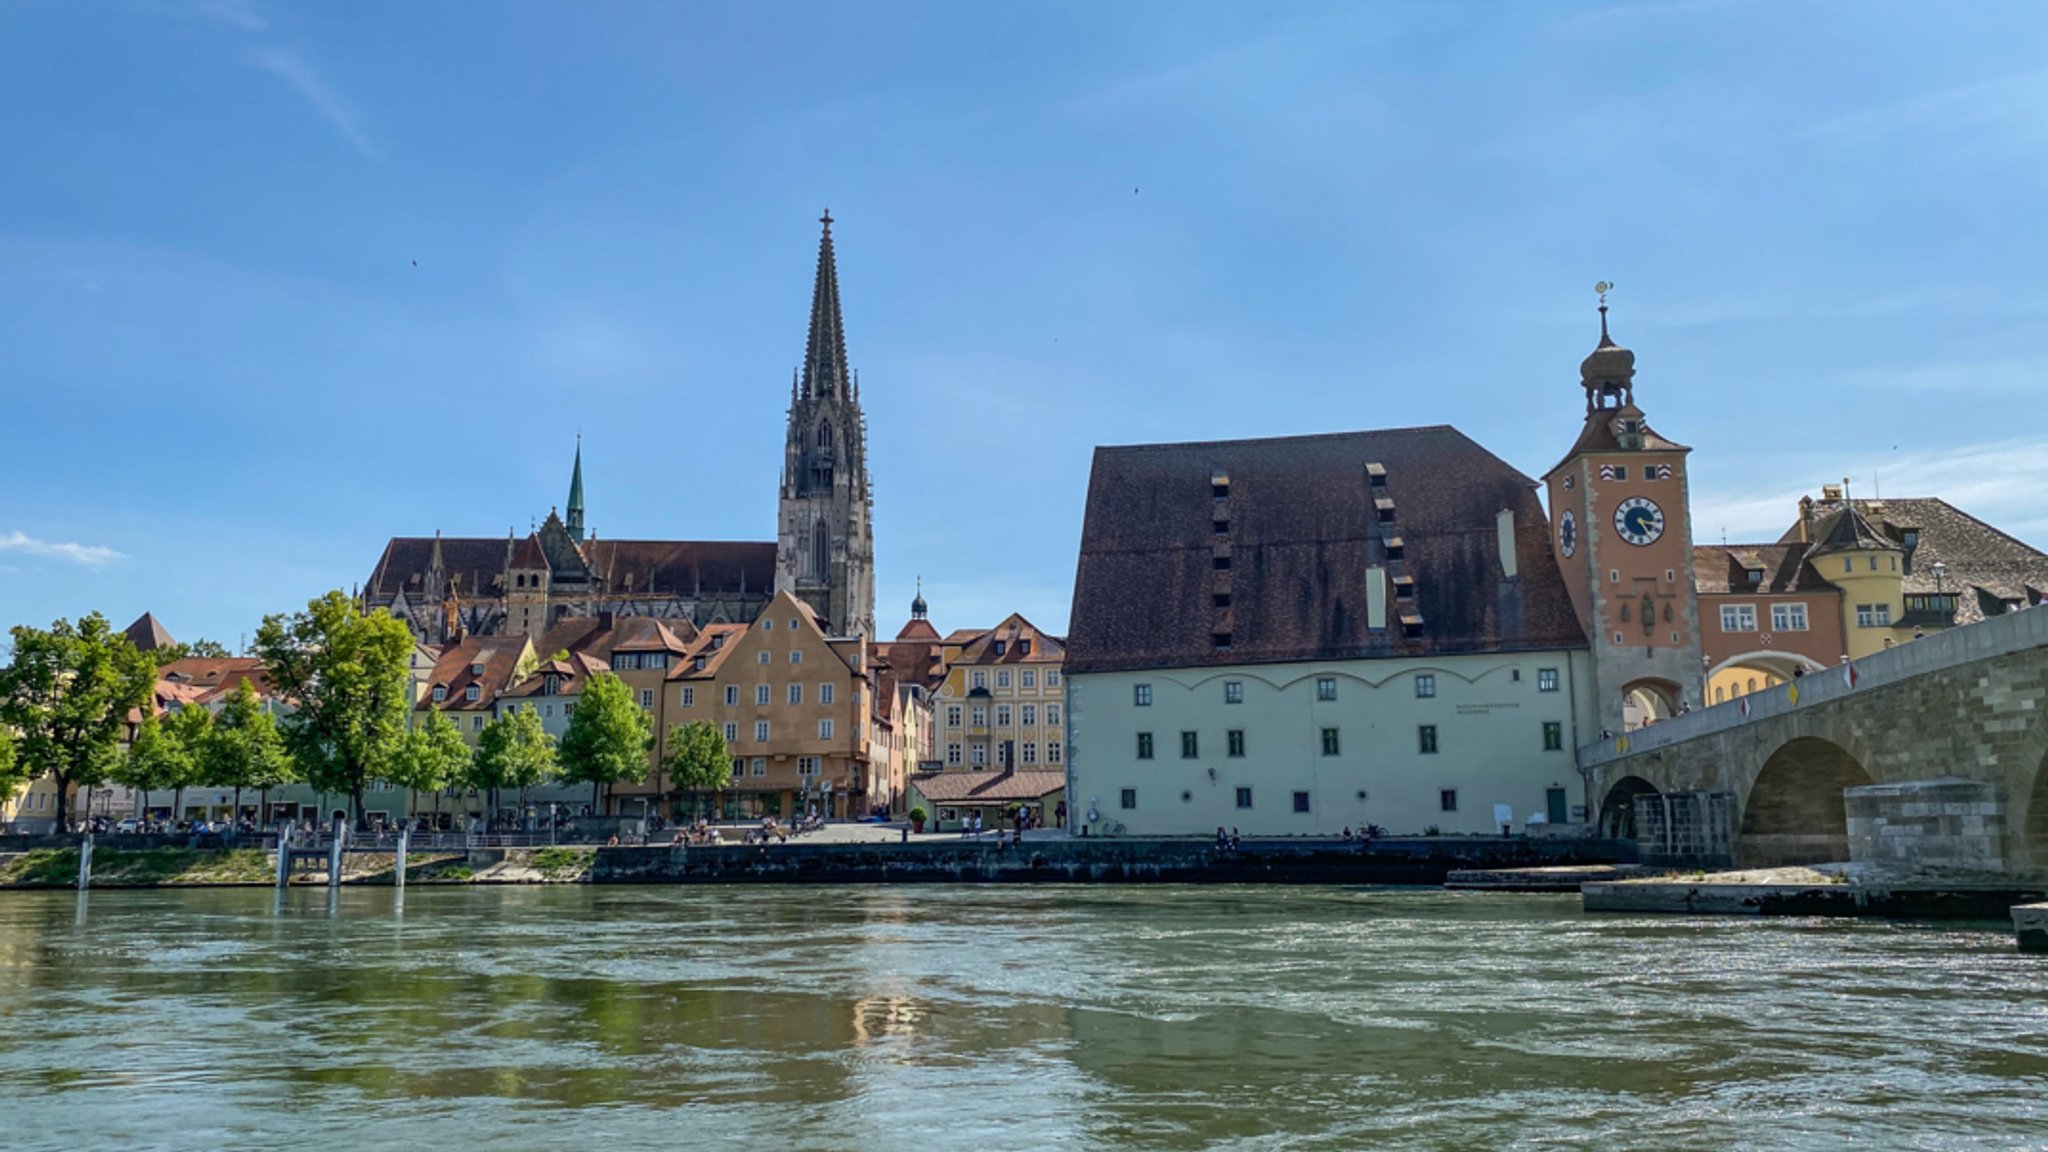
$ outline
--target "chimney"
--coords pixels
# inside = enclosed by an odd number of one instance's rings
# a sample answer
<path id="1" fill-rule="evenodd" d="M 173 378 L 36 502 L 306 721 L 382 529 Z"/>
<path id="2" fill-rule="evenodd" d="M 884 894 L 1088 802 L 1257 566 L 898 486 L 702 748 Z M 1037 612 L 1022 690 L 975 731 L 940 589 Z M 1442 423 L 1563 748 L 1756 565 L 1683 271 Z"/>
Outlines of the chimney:
<path id="1" fill-rule="evenodd" d="M 1799 543 L 1812 543 L 1813 514 L 1814 502 L 1810 496 L 1802 496 L 1799 502 Z"/>

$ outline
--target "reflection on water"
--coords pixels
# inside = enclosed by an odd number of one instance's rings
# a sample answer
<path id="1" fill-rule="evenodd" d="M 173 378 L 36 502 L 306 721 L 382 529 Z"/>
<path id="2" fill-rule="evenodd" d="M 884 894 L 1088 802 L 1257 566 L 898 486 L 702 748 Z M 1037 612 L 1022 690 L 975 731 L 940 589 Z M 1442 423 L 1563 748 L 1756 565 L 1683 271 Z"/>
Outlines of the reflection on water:
<path id="1" fill-rule="evenodd" d="M 0 1109 L 9 1148 L 207 1148 L 263 1142 L 364 1146 L 431 1140 L 435 1149 L 700 1145 L 860 1148 L 912 1139 L 937 1147 L 1583 1147 L 1656 1149 L 2048 1146 L 2048 965 L 2013 952 L 2009 933 L 1840 922 L 1585 918 L 1573 899 L 1377 890 L 1213 888 L 553 888 L 412 889 L 399 909 L 390 890 L 0 893 Z"/>

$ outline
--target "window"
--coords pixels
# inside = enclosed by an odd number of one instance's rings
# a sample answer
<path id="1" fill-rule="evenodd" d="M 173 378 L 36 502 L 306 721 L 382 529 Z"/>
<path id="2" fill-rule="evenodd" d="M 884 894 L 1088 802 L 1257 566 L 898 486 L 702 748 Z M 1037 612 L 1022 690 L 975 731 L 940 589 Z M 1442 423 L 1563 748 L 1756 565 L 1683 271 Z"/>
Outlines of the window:
<path id="1" fill-rule="evenodd" d="M 554 706 L 551 702 L 542 705 L 542 713 L 544 717 L 552 718 L 554 715 Z"/>
<path id="2" fill-rule="evenodd" d="M 1316 697 L 1318 701 L 1333 701 L 1337 699 L 1337 683 L 1334 677 L 1323 677 L 1316 680 Z"/>
<path id="3" fill-rule="evenodd" d="M 1026 670 L 1020 673 L 1020 685 L 1024 688 L 1031 688 L 1035 687 L 1036 675 L 1035 671 L 1030 670 Z"/>
<path id="4" fill-rule="evenodd" d="M 1293 812 L 1298 813 L 1310 813 L 1310 793 L 1306 791 L 1294 791 L 1293 796 Z"/>
<path id="5" fill-rule="evenodd" d="M 1180 735 L 1181 747 L 1181 758 L 1186 759 L 1198 759 L 1198 734 L 1193 731 L 1182 731 Z"/>
<path id="6" fill-rule="evenodd" d="M 735 685 L 727 685 L 724 691 L 724 701 L 726 706 L 737 706 L 739 698 L 739 688 Z"/>
<path id="7" fill-rule="evenodd" d="M 1021 745 L 1021 762 L 1028 765 L 1037 763 L 1037 742 L 1027 741 Z"/>
<path id="8" fill-rule="evenodd" d="M 679 700 L 680 705 L 685 708 L 694 707 L 694 702 L 695 698 L 693 686 L 685 686 L 680 689 Z"/>
<path id="9" fill-rule="evenodd" d="M 1226 681 L 1224 685 L 1224 698 L 1226 704 L 1241 704 L 1243 700 L 1243 684 L 1239 681 Z"/>
<path id="10" fill-rule="evenodd" d="M 1235 791 L 1235 800 L 1237 809 L 1249 809 L 1253 808 L 1252 795 L 1252 789 L 1248 787 L 1237 787 Z"/>
<path id="11" fill-rule="evenodd" d="M 1047 742 L 1046 751 L 1046 759 L 1049 764 L 1061 764 L 1062 754 L 1062 744 L 1057 740 Z"/>
<path id="12" fill-rule="evenodd" d="M 996 726 L 1006 728 L 1011 726 L 1012 714 L 1011 706 L 1006 704 L 996 706 Z"/>
<path id="13" fill-rule="evenodd" d="M 799 651 L 791 651 L 788 655 L 788 663 L 792 665 L 798 665 L 802 663 L 803 652 Z"/>
<path id="14" fill-rule="evenodd" d="M 947 764 L 956 766 L 961 764 L 963 760 L 963 745 L 956 742 L 947 744 Z"/>
<path id="15" fill-rule="evenodd" d="M 1057 671 L 1047 671 L 1045 678 L 1045 686 L 1049 688 L 1059 687 L 1061 674 Z"/>
<path id="16" fill-rule="evenodd" d="M 1245 740 L 1244 731 L 1240 729 L 1233 729 L 1227 731 L 1227 756 L 1234 758 L 1242 758 L 1245 754 Z"/>
<path id="17" fill-rule="evenodd" d="M 792 705 L 801 705 L 803 698 L 803 687 L 801 683 L 790 683 L 786 688 L 787 702 Z"/>
<path id="18" fill-rule="evenodd" d="M 1538 670 L 1538 691 L 1543 692 L 1554 692 L 1559 690 L 1559 673 L 1557 668 L 1543 668 Z"/>
<path id="19" fill-rule="evenodd" d="M 1753 632 L 1757 630 L 1757 617 L 1754 605 L 1723 605 L 1721 609 L 1721 627 L 1724 632 Z"/>
<path id="20" fill-rule="evenodd" d="M 1138 759 L 1148 760 L 1153 758 L 1153 735 L 1149 732 L 1139 732 L 1136 737 L 1136 754 Z"/>
<path id="21" fill-rule="evenodd" d="M 642 708 L 652 709 L 654 702 L 654 690 L 650 689 L 643 689 L 640 693 L 640 701 Z"/>
<path id="22" fill-rule="evenodd" d="M 480 715 L 476 715 L 472 717 L 472 731 L 481 731 L 484 726 L 484 718 Z"/>
<path id="23" fill-rule="evenodd" d="M 993 641 L 993 654 L 997 656 L 1003 656 L 1006 652 L 1006 641 L 1000 639 Z M 1002 682 L 1007 683 L 1007 678 L 1003 677 Z"/>
<path id="24" fill-rule="evenodd" d="M 757 664 L 766 665 L 770 663 L 772 658 L 771 653 L 765 650 L 757 652 Z"/>
<path id="25" fill-rule="evenodd" d="M 1133 689 L 1134 706 L 1150 706 L 1152 702 L 1152 690 L 1150 684 L 1134 684 Z"/>
<path id="26" fill-rule="evenodd" d="M 1559 751 L 1563 750 L 1562 735 L 1562 723 L 1557 721 L 1545 721 L 1542 726 L 1543 740 L 1543 750 L 1548 751 Z"/>
<path id="27" fill-rule="evenodd" d="M 1857 605 L 1857 622 L 1859 627 L 1889 627 L 1891 623 L 1889 605 L 1885 603 L 1868 605 Z"/>
<path id="28" fill-rule="evenodd" d="M 1122 788 L 1120 792 L 1120 808 L 1124 810 L 1135 810 L 1137 806 L 1136 790 L 1132 788 Z"/>
<path id="29" fill-rule="evenodd" d="M 435 685 L 433 691 L 433 700 L 436 702 L 442 702 L 446 700 L 447 696 L 447 687 L 444 685 Z"/>
<path id="30" fill-rule="evenodd" d="M 1213 519 L 1212 526 L 1214 534 L 1221 536 L 1227 535 L 1229 531 L 1229 522 L 1227 518 L 1220 517 Z"/>
<path id="31" fill-rule="evenodd" d="M 963 708 L 958 705 L 948 705 L 946 712 L 946 720 L 947 726 L 956 728 L 961 726 L 963 718 Z"/>
<path id="32" fill-rule="evenodd" d="M 1774 631 L 1808 631 L 1808 619 L 1805 605 L 1800 603 L 1781 603 L 1772 605 L 1772 622 Z"/>
<path id="33" fill-rule="evenodd" d="M 758 742 L 767 742 L 770 738 L 770 722 L 766 720 L 756 720 L 754 727 L 754 739 Z"/>
<path id="34" fill-rule="evenodd" d="M 1456 789 L 1441 789 L 1440 794 L 1440 811 L 1450 813 L 1458 811 L 1458 794 Z"/>
<path id="35" fill-rule="evenodd" d="M 1627 479 L 1627 465 L 1616 465 L 1612 467 L 1612 479 L 1619 481 Z"/>
<path id="36" fill-rule="evenodd" d="M 831 717 L 818 720 L 818 735 L 820 740 L 831 740 L 834 735 L 834 721 Z"/>
<path id="37" fill-rule="evenodd" d="M 751 763 L 751 774 L 755 777 L 766 777 L 768 768 L 766 758 L 760 757 L 755 757 Z"/>
<path id="38" fill-rule="evenodd" d="M 775 621 L 771 618 L 763 618 L 762 623 L 763 630 L 772 631 L 775 627 Z"/>
<path id="39" fill-rule="evenodd" d="M 770 704 L 770 686 L 766 684 L 756 685 L 755 698 L 756 705 L 763 706 Z"/>
<path id="40" fill-rule="evenodd" d="M 987 672 L 980 670 L 976 670 L 970 673 L 970 689 L 985 689 L 987 685 Z"/>
<path id="41" fill-rule="evenodd" d="M 738 737 L 737 723 L 726 723 L 723 727 L 723 736 L 728 743 L 736 741 Z"/>
<path id="42" fill-rule="evenodd" d="M 1037 709 L 1035 704 L 1023 704 L 1020 710 L 1020 721 L 1023 726 L 1035 726 L 1037 722 Z"/>
<path id="43" fill-rule="evenodd" d="M 980 767 L 987 764 L 987 746 L 982 744 L 975 744 L 970 747 L 970 765 L 974 767 Z"/>
<path id="44" fill-rule="evenodd" d="M 1843 568 L 1844 573 L 1849 573 L 1853 572 L 1853 557 L 1844 557 Z"/>
<path id="45" fill-rule="evenodd" d="M 480 686 L 473 684 L 466 687 L 465 692 L 465 700 L 468 702 L 477 702 L 480 698 Z"/>
<path id="46" fill-rule="evenodd" d="M 1434 754 L 1438 752 L 1437 726 L 1433 725 L 1422 725 L 1418 727 L 1419 751 L 1423 754 Z"/>
<path id="47" fill-rule="evenodd" d="M 1231 563 L 1230 557 L 1225 555 L 1213 557 L 1213 568 L 1217 571 L 1226 571 L 1230 569 Z"/>
<path id="48" fill-rule="evenodd" d="M 1230 608 L 1232 603 L 1231 593 L 1226 592 L 1212 593 L 1212 606 L 1219 609 Z"/>
<path id="49" fill-rule="evenodd" d="M 1750 568 L 1746 570 L 1747 582 L 1753 585 L 1760 585 L 1764 582 L 1765 574 L 1765 570 L 1761 568 Z"/>
<path id="50" fill-rule="evenodd" d="M 1009 671 L 1005 670 L 997 671 L 996 680 L 996 687 L 1004 689 L 1011 687 L 1011 675 Z"/>
<path id="51" fill-rule="evenodd" d="M 970 726 L 976 728 L 985 728 L 987 724 L 987 708 L 983 706 L 976 706 L 970 712 Z"/>
<path id="52" fill-rule="evenodd" d="M 1321 733 L 1321 740 L 1322 756 L 1336 756 L 1340 754 L 1339 730 L 1335 728 L 1322 728 Z"/>
<path id="53" fill-rule="evenodd" d="M 1047 725 L 1060 725 L 1060 706 L 1056 704 L 1046 704 L 1045 709 L 1045 721 Z"/>
<path id="54" fill-rule="evenodd" d="M 820 763 L 819 758 L 814 756 L 803 756 L 798 758 L 798 773 L 800 777 L 812 777 L 818 775 Z"/>
<path id="55" fill-rule="evenodd" d="M 1433 674 L 1417 674 L 1414 679 L 1414 689 L 1416 698 L 1434 698 L 1436 694 L 1436 684 Z"/>
<path id="56" fill-rule="evenodd" d="M 818 699 L 820 704 L 829 705 L 835 703 L 836 692 L 833 684 L 828 682 L 818 685 Z"/>

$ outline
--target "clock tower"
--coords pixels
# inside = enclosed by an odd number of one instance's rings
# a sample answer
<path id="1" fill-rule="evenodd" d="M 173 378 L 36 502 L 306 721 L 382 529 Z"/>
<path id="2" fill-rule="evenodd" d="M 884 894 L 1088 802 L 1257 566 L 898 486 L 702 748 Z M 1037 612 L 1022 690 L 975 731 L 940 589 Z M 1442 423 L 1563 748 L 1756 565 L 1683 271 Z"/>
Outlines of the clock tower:
<path id="1" fill-rule="evenodd" d="M 1660 436 L 1650 426 L 1633 398 L 1634 354 L 1610 339 L 1603 285 L 1600 344 L 1580 365 L 1585 402 L 1584 426 L 1569 453 L 1544 477 L 1552 520 L 1554 552 L 1591 645 L 1597 723 L 1614 734 L 1701 703 L 1704 672 L 1693 570 L 1686 459 L 1690 449 Z"/>

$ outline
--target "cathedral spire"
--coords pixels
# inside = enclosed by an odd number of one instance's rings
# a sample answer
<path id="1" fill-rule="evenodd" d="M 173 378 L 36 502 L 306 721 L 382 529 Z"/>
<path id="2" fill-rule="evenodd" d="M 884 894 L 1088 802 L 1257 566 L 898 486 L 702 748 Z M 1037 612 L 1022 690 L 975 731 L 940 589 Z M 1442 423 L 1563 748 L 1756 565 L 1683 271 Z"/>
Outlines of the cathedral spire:
<path id="1" fill-rule="evenodd" d="M 566 506 L 567 510 L 566 527 L 572 539 L 580 543 L 584 535 L 584 519 L 585 515 L 580 444 L 580 433 L 578 433 L 572 479 Z"/>
<path id="2" fill-rule="evenodd" d="M 805 359 L 802 371 L 802 393 L 806 396 L 845 396 L 849 377 L 831 228 L 832 219 L 827 209 L 820 219 L 822 231 Z"/>

